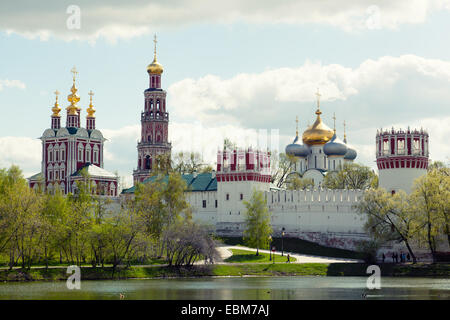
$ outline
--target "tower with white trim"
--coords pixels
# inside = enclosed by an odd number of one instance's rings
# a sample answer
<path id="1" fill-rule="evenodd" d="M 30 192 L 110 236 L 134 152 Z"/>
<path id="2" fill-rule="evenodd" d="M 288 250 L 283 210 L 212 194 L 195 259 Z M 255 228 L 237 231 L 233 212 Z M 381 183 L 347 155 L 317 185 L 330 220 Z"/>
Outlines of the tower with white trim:
<path id="1" fill-rule="evenodd" d="M 410 194 L 414 183 L 414 180 L 426 173 L 429 162 L 429 136 L 427 132 L 422 129 L 420 131 L 416 129 L 412 130 L 408 127 L 407 131 L 391 129 L 392 130 L 377 130 L 376 139 L 376 160 L 379 173 L 379 187 L 386 189 L 389 192 L 394 193 L 401 189 Z"/>

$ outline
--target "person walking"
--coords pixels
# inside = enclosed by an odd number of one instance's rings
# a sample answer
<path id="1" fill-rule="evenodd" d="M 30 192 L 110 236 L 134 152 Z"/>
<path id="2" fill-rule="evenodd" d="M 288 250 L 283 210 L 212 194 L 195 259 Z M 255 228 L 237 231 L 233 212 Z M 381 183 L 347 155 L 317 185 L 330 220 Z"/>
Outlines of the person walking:
<path id="1" fill-rule="evenodd" d="M 382 263 L 386 262 L 385 261 L 385 255 L 386 254 L 382 253 Z"/>
<path id="2" fill-rule="evenodd" d="M 393 251 L 391 254 L 392 259 L 392 263 L 395 263 L 395 255 Z"/>
<path id="3" fill-rule="evenodd" d="M 287 263 L 290 263 L 290 255 L 288 252 L 287 257 Z"/>
<path id="4" fill-rule="evenodd" d="M 407 261 L 410 262 L 410 257 L 411 259 L 409 252 L 407 255 Z"/>

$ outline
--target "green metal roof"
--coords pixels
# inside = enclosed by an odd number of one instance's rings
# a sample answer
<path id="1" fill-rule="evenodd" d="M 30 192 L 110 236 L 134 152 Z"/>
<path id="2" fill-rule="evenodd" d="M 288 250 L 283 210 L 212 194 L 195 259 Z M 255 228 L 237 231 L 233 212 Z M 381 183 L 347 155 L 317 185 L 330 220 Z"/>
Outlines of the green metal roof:
<path id="1" fill-rule="evenodd" d="M 181 176 L 185 181 L 187 185 L 188 189 L 187 191 L 191 192 L 212 191 L 217 191 L 217 179 L 212 177 L 212 173 L 200 173 L 195 178 L 193 174 L 186 174 Z M 131 187 L 122 191 L 123 194 L 133 194 L 135 191 L 135 186 Z M 144 180 L 143 183 L 154 182 L 157 178 L 155 175 Z M 167 183 L 168 179 L 167 174 L 162 180 Z"/>
<path id="2" fill-rule="evenodd" d="M 30 180 L 39 180 L 43 179 L 43 176 L 41 172 L 39 173 L 38 173 L 28 178 Z"/>

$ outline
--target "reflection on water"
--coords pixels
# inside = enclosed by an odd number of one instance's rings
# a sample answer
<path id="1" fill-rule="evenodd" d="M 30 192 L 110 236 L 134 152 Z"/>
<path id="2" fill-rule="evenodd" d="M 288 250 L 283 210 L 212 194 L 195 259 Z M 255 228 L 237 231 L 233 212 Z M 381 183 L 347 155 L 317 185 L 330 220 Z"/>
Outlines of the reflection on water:
<path id="1" fill-rule="evenodd" d="M 381 290 L 366 290 L 366 277 L 241 277 L 237 278 L 207 278 L 185 279 L 162 279 L 107 281 L 82 281 L 80 290 L 67 290 L 65 282 L 54 282 L 4 283 L 0 284 L 0 299 L 119 299 L 119 294 L 124 293 L 126 299 L 168 299 L 233 299 L 278 300 L 291 299 L 295 300 L 312 299 L 450 299 L 450 279 L 416 278 L 398 278 L 384 277 L 381 281 Z"/>

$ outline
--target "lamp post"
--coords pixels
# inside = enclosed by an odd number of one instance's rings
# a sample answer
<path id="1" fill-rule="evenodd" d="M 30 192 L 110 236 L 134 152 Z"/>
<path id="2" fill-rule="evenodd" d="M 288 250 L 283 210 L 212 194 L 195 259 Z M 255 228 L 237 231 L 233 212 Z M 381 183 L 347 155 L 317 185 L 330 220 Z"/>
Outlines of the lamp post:
<path id="1" fill-rule="evenodd" d="M 283 239 L 285 234 L 284 230 L 285 232 L 285 228 L 283 226 L 281 235 L 282 237 L 282 256 L 284 256 L 284 252 Z"/>
<path id="2" fill-rule="evenodd" d="M 268 237 L 269 243 L 269 261 L 272 261 L 272 237 L 270 236 Z"/>

